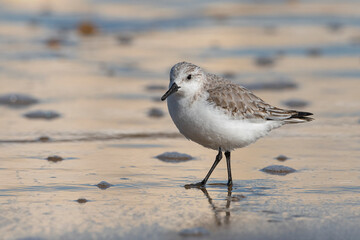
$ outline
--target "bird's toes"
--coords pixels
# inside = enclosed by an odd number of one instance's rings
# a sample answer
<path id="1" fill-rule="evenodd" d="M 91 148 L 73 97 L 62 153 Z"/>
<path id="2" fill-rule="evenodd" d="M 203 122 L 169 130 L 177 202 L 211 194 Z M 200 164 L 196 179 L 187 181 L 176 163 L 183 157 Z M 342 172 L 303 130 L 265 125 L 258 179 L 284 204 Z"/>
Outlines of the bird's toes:
<path id="1" fill-rule="evenodd" d="M 201 182 L 197 182 L 199 183 L 187 184 L 184 186 L 186 189 L 197 188 L 203 188 L 205 187 L 205 183 Z"/>

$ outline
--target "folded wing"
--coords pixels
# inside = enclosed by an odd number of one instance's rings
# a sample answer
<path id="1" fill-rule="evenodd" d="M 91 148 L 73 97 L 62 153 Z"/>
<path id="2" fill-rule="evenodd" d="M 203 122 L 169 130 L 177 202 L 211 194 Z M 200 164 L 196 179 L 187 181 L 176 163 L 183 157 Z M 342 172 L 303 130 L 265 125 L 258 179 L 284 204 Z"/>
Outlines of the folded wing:
<path id="1" fill-rule="evenodd" d="M 275 107 L 268 104 L 247 89 L 243 87 L 225 80 L 226 79 L 218 79 L 213 83 L 217 84 L 210 84 L 205 87 L 208 93 L 207 101 L 217 107 L 221 108 L 230 115 L 237 119 L 259 120 L 278 121 L 282 121 L 286 123 L 299 123 L 314 120 L 309 117 L 312 113 L 293 110 L 288 110 Z"/>

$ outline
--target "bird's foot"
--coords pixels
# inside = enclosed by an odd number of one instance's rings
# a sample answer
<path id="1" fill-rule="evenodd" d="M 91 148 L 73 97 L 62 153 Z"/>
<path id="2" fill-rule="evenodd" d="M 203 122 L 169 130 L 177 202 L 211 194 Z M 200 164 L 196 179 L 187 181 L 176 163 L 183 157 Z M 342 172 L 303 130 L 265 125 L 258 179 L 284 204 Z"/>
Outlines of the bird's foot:
<path id="1" fill-rule="evenodd" d="M 184 187 L 187 189 L 196 188 L 200 188 L 198 189 L 203 188 L 204 188 L 206 183 L 202 181 L 202 182 L 195 183 L 191 184 L 186 184 Z"/>

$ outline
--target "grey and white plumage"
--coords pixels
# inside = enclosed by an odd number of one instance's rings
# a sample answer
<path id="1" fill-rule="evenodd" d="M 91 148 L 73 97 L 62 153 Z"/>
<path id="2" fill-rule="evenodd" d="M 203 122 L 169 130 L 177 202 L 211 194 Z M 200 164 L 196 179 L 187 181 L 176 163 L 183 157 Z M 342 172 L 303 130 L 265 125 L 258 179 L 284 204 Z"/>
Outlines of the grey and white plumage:
<path id="1" fill-rule="evenodd" d="M 287 110 L 275 107 L 267 103 L 247 89 L 241 86 L 216 75 L 215 74 L 207 73 L 199 67 L 193 64 L 185 62 L 180 62 L 173 66 L 170 72 L 170 80 L 169 89 L 162 98 L 162 100 L 167 99 L 168 109 L 172 119 L 179 130 L 185 137 L 205 147 L 221 151 L 229 152 L 235 149 L 244 147 L 254 142 L 260 138 L 268 134 L 271 130 L 279 127 L 285 124 L 307 122 L 313 119 L 309 117 L 311 113 L 292 110 Z"/>

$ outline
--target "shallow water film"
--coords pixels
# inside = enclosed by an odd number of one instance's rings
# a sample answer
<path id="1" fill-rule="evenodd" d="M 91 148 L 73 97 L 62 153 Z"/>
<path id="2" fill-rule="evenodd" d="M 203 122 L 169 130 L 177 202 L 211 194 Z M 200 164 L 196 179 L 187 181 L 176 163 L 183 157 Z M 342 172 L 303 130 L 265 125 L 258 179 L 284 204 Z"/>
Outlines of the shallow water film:
<path id="1" fill-rule="evenodd" d="M 0 0 L 0 239 L 7 239 L 311 239 L 359 239 L 360 232 L 360 1 L 289 0 L 255 1 L 184 1 L 50 0 Z M 217 153 L 190 141 L 179 134 L 168 113 L 166 103 L 159 100 L 168 87 L 170 68 L 179 61 L 187 61 L 249 88 L 267 102 L 276 106 L 313 112 L 315 121 L 304 124 L 288 125 L 274 131 L 251 146 L 232 152 L 233 188 L 227 188 L 226 161 L 222 161 L 214 172 L 205 188 L 185 189 L 184 185 L 201 181 L 211 166 Z"/>

